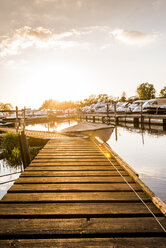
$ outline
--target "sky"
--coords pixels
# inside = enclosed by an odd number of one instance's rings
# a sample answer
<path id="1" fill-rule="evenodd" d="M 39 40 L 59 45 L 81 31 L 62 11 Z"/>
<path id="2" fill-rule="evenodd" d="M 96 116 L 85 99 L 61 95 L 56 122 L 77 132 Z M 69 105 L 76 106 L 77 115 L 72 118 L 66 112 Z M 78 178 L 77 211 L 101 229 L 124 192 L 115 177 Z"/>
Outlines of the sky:
<path id="1" fill-rule="evenodd" d="M 166 84 L 166 0 L 0 0 L 0 102 L 9 103 L 20 108 L 25 107 L 37 108 L 41 106 L 44 100 L 52 98 L 60 101 L 69 100 L 82 100 L 92 94 L 107 94 L 116 97 L 120 97 L 124 91 L 128 97 L 136 95 L 136 90 L 139 84 L 147 82 L 153 84 L 158 94 Z"/>

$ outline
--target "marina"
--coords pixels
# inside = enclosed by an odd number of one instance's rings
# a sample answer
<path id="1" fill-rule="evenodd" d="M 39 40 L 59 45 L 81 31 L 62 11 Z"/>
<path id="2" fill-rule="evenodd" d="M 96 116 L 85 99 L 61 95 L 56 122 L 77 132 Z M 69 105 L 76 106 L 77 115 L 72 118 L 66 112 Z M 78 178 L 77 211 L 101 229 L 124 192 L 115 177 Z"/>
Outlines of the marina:
<path id="1" fill-rule="evenodd" d="M 17 1 L 0 1 L 1 16 L 0 37 L 0 73 L 1 77 L 0 114 L 0 248 L 45 248 L 50 247 L 63 248 L 135 248 L 166 248 L 166 243 L 166 86 L 165 59 L 164 55 L 166 48 L 166 1 L 162 0 L 135 1 L 122 0 L 34 0 L 29 2 L 25 0 Z"/>

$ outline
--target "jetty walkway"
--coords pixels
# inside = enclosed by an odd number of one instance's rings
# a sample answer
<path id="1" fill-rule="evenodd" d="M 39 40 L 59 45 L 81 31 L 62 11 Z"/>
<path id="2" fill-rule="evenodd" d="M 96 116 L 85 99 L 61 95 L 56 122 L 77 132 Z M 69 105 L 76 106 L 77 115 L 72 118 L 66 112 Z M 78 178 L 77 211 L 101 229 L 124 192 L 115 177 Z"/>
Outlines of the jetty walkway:
<path id="1" fill-rule="evenodd" d="M 136 174 L 129 168 L 125 168 L 117 157 L 106 146 L 94 139 L 94 140 L 72 137 L 62 138 L 50 139 L 45 146 L 31 163 L 24 171 L 0 202 L 0 247 L 110 247 L 166 247 L 166 219 L 161 211 L 154 204 L 153 194 L 140 183 Z"/>
<path id="2" fill-rule="evenodd" d="M 29 130 L 24 130 L 24 132 L 27 136 L 35 138 L 48 139 L 63 139 L 63 138 L 67 139 L 67 136 L 61 134 L 55 133 L 57 132 L 45 131 Z M 0 127 L 0 131 L 7 132 L 16 133 L 16 129 L 14 128 L 4 127 Z M 19 129 L 18 132 L 21 132 L 22 130 L 23 129 Z"/>

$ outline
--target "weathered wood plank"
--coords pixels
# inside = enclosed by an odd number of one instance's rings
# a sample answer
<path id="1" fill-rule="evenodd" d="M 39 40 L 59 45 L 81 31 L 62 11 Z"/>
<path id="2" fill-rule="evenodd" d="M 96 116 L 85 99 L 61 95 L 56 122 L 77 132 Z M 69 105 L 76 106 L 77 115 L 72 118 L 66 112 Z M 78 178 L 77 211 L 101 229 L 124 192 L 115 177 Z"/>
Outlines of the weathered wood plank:
<path id="1" fill-rule="evenodd" d="M 123 248 L 134 248 L 132 247 L 141 248 L 155 248 L 159 247 L 161 248 L 165 248 L 165 246 L 166 238 L 162 237 L 154 237 L 144 238 L 138 237 L 140 238 L 89 238 L 83 239 L 85 238 L 57 239 L 18 239 L 2 240 L 0 241 L 0 245 L 4 248 L 14 247 L 21 248 L 23 247 L 28 248 L 35 247 L 44 248 L 51 247 L 64 248 L 62 247 L 69 248 L 75 248 L 92 247 L 113 248 L 117 247 L 118 248 L 122 247 Z"/>
<path id="2" fill-rule="evenodd" d="M 91 218 L 88 220 L 85 218 L 63 219 L 18 219 L 17 221 L 14 219 L 0 219 L 0 223 L 1 227 L 0 232 L 0 237 L 6 236 L 10 237 L 10 235 L 17 237 L 24 236 L 24 237 L 32 235 L 45 235 L 49 237 L 49 235 L 62 235 L 66 234 L 71 235 L 80 235 L 80 234 L 84 235 L 89 234 L 97 236 L 95 237 L 100 237 L 104 234 L 108 234 L 112 236 L 117 233 L 122 234 L 130 233 L 130 235 L 137 233 L 137 235 L 142 234 L 150 233 L 152 236 L 159 233 L 164 233 L 160 226 L 153 217 L 146 217 L 142 218 L 136 217 L 138 218 L 132 217 L 134 218 Z M 166 221 L 164 217 L 158 217 L 159 221 L 164 225 L 166 224 Z"/>
<path id="3" fill-rule="evenodd" d="M 52 172 L 46 171 L 24 171 L 21 175 L 21 177 L 54 177 L 71 177 L 91 176 L 101 176 L 99 177 L 108 176 L 120 176 L 118 172 L 116 171 L 50 171 Z M 123 171 L 121 171 L 121 174 L 127 176 L 128 174 L 127 172 Z"/>
<path id="4" fill-rule="evenodd" d="M 65 144 L 61 143 L 57 144 L 52 144 L 54 143 L 51 144 L 47 143 L 45 147 L 46 148 L 52 149 L 53 147 L 53 149 L 60 148 L 84 148 L 97 149 L 97 146 L 96 145 L 92 143 L 84 144 L 83 145 L 74 143 L 72 145 L 71 143 Z"/>
<path id="5" fill-rule="evenodd" d="M 77 158 L 60 158 L 56 157 L 58 158 L 50 158 L 46 159 L 42 158 L 36 158 L 32 161 L 36 162 L 37 162 L 37 161 L 41 163 L 42 162 L 51 162 L 49 161 L 54 162 L 106 162 L 108 161 L 107 158 L 81 158 L 83 157 Z"/>
<path id="6" fill-rule="evenodd" d="M 96 155 L 104 154 L 99 150 L 85 150 L 79 149 L 81 150 L 77 150 L 69 149 L 71 150 L 66 149 L 60 150 L 62 149 L 41 149 L 40 152 L 40 154 L 55 154 L 59 153 L 60 155 L 61 153 L 65 154 L 63 153 L 68 154 L 73 154 L 77 153 L 82 155 L 91 154 L 98 154 Z"/>
<path id="7" fill-rule="evenodd" d="M 65 155 L 61 154 L 63 155 L 58 154 L 56 155 L 57 154 L 53 155 L 45 155 L 39 154 L 34 158 L 46 159 L 50 159 L 54 158 L 59 159 L 67 158 L 72 159 L 70 158 L 74 159 L 74 158 L 78 159 L 82 158 L 80 159 L 87 159 L 85 158 L 92 159 L 101 159 L 99 158 L 103 159 L 104 158 L 105 160 L 105 156 L 103 154 L 95 155 L 90 155 L 92 154 L 86 155 L 88 154 L 84 155 L 76 155 L 78 154 L 73 155 L 69 154 L 71 155 L 67 155 L 63 154 Z"/>
<path id="8" fill-rule="evenodd" d="M 155 248 L 159 247 L 161 248 L 165 248 L 166 238 L 164 237 L 147 237 L 149 238 L 143 237 L 127 238 L 125 237 L 121 238 L 115 237 L 117 238 L 85 238 L 87 239 L 81 238 L 75 238 L 57 239 L 59 238 L 53 239 L 19 239 L 1 240 L 0 242 L 0 246 L 4 248 L 15 247 L 20 248 L 24 247 L 25 248 L 30 248 L 34 247 L 43 248 L 52 247 L 61 248 L 65 247 L 66 248 L 76 248 L 91 247 L 95 247 L 100 248 L 98 247 L 107 248 L 135 248 L 133 247 L 140 248 Z"/>
<path id="9" fill-rule="evenodd" d="M 69 142 L 69 143 L 62 142 L 57 144 L 52 143 L 51 145 L 51 143 L 47 143 L 45 147 L 45 148 L 49 148 L 53 149 L 52 148 L 56 149 L 57 148 L 62 148 L 60 147 L 65 148 L 81 148 L 79 147 L 85 148 L 96 149 L 97 147 L 93 142 L 87 143 L 82 143 L 84 144 L 78 143 L 72 142 L 74 143 Z"/>
<path id="10" fill-rule="evenodd" d="M 115 192 L 122 191 L 132 191 L 130 187 L 126 184 L 117 184 L 119 183 L 113 184 L 101 184 L 103 183 L 97 184 L 82 184 L 76 183 L 78 184 L 43 184 L 45 185 L 38 184 L 40 185 L 34 184 L 15 184 L 7 191 L 11 193 L 11 192 L 32 191 L 46 192 L 48 191 L 52 192 L 57 191 L 100 191 L 117 191 Z M 134 183 L 131 184 L 131 187 L 136 191 L 142 191 L 140 186 Z"/>
<path id="11" fill-rule="evenodd" d="M 83 165 L 77 166 L 51 166 L 51 167 L 46 165 L 40 166 L 39 165 L 37 166 L 32 165 L 28 166 L 25 170 L 26 171 L 93 171 L 91 170 L 98 171 L 115 171 L 115 169 L 114 167 L 110 165 L 110 166 L 81 166 Z M 122 167 L 118 166 L 118 170 L 121 171 L 123 170 Z M 116 167 L 117 169 L 117 166 Z"/>
<path id="12" fill-rule="evenodd" d="M 56 161 L 47 162 L 45 161 L 43 162 L 39 160 L 33 161 L 35 160 L 33 160 L 30 165 L 37 166 L 42 166 L 40 165 L 49 166 L 51 165 L 56 166 L 54 165 L 62 166 L 66 165 L 79 166 L 90 165 L 99 166 L 97 165 L 102 166 L 102 165 L 105 166 L 111 166 L 111 165 L 109 161 L 96 162 L 86 161 L 88 162 L 84 161 L 86 162 L 81 161 L 77 162 L 79 161 L 71 161 L 73 162 L 69 161 L 62 162 Z"/>
<path id="13" fill-rule="evenodd" d="M 106 201 L 104 202 L 111 201 L 120 201 L 118 202 L 125 201 L 140 201 L 138 197 L 136 196 L 134 192 L 89 192 L 91 193 L 85 192 L 70 192 L 66 193 L 59 192 L 55 193 L 7 193 L 2 199 L 2 203 L 3 201 L 12 202 L 65 202 L 72 201 L 70 202 L 85 201 L 92 202 L 99 201 L 97 202 Z M 149 199 L 144 193 L 140 192 L 139 191 L 139 195 L 144 201 L 149 200 Z"/>
<path id="14" fill-rule="evenodd" d="M 87 153 L 92 153 L 90 152 L 100 154 L 101 152 L 100 150 L 94 149 L 90 149 L 86 148 L 88 149 L 83 148 L 85 149 L 79 148 L 81 149 L 77 148 L 78 149 L 74 148 L 76 149 L 67 148 L 61 149 L 63 148 L 56 148 L 58 149 L 52 148 L 53 149 L 49 148 L 45 148 L 44 150 L 41 150 L 41 152 L 50 153 L 58 152 L 60 153 L 64 153 L 64 152 L 68 153 L 73 152 L 71 153 L 77 152 L 82 154 Z"/>
<path id="15" fill-rule="evenodd" d="M 77 216 L 82 217 L 91 216 L 100 216 L 104 215 L 111 216 L 139 216 L 151 216 L 151 214 L 142 202 L 133 203 L 127 202 L 119 203 L 115 202 L 109 203 L 108 202 L 104 203 L 44 203 L 40 204 L 28 203 L 24 204 L 20 203 L 16 204 L 17 203 L 10 204 L 6 203 L 0 203 L 0 217 L 7 216 L 16 216 L 17 218 L 20 216 L 35 216 L 33 217 L 44 216 L 50 218 L 50 216 L 56 217 L 61 216 Z M 153 203 L 147 201 L 147 205 L 155 215 L 162 215 L 160 211 L 155 207 Z"/>
<path id="16" fill-rule="evenodd" d="M 70 183 L 74 182 L 81 183 L 118 183 L 124 183 L 124 179 L 118 176 L 117 177 L 113 176 L 115 177 L 22 177 L 18 178 L 15 182 L 16 184 L 19 183 L 44 183 Z M 126 176 L 125 175 L 125 179 L 129 182 L 134 182 L 133 179 L 130 178 L 132 177 Z"/>

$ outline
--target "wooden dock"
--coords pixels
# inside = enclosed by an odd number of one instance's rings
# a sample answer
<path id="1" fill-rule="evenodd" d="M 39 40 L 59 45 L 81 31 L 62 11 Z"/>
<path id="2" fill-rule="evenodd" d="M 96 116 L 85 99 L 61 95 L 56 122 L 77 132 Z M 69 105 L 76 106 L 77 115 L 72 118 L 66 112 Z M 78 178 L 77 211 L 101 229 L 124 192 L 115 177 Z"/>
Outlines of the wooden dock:
<path id="1" fill-rule="evenodd" d="M 143 191 L 142 186 L 135 181 L 136 174 L 132 171 L 131 175 L 122 167 L 119 160 L 99 142 L 94 142 L 88 139 L 74 138 L 64 138 L 59 138 L 50 140 L 21 175 L 0 202 L 0 247 L 90 247 L 110 247 L 114 248 L 123 247 L 166 247 L 166 218 L 158 208 L 153 204 L 151 195 Z"/>
<path id="2" fill-rule="evenodd" d="M 118 124 L 123 123 L 133 123 L 135 127 L 140 127 L 144 125 L 150 125 L 148 126 L 155 125 L 166 126 L 166 114 L 160 115 L 140 113 L 135 114 L 133 113 L 128 114 L 126 113 L 115 113 L 117 114 L 111 113 L 82 113 L 79 118 L 84 121 L 96 123 L 103 123 L 107 124 L 114 123 Z"/>
<path id="3" fill-rule="evenodd" d="M 63 138 L 67 139 L 67 136 L 60 134 L 56 132 L 46 131 L 45 131 L 29 130 L 25 130 L 24 133 L 29 137 L 37 138 L 46 139 L 65 139 Z M 17 133 L 15 128 L 1 127 L 0 126 L 0 131 L 5 132 Z M 22 129 L 19 129 L 18 132 L 21 133 Z"/>

